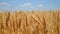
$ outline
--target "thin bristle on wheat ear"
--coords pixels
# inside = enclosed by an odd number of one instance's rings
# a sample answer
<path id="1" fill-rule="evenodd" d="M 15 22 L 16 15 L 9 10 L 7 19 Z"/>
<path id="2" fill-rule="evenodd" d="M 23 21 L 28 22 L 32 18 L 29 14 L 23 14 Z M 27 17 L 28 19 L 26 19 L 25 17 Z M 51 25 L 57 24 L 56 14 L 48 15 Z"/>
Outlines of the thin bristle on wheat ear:
<path id="1" fill-rule="evenodd" d="M 52 11 L 50 12 L 12 12 L 14 13 L 8 12 L 3 12 L 5 13 L 1 12 L 0 13 L 0 34 L 60 34 L 60 12 L 58 11 L 54 11 L 56 12 Z"/>

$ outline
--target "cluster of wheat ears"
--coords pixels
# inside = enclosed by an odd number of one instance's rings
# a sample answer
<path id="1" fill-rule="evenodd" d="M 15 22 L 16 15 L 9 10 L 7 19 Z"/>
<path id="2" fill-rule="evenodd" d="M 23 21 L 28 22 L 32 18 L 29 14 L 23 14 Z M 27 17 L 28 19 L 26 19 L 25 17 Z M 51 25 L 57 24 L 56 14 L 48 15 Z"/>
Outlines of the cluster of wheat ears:
<path id="1" fill-rule="evenodd" d="M 59 11 L 55 11 L 43 12 L 39 12 L 35 11 L 37 12 L 0 12 L 0 34 L 60 34 L 60 12 Z"/>

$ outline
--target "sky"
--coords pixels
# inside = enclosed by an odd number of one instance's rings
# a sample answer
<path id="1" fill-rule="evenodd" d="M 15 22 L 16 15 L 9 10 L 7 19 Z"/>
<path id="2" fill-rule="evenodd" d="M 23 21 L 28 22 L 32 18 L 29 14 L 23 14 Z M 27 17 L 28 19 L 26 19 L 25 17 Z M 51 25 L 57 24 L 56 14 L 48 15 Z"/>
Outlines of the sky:
<path id="1" fill-rule="evenodd" d="M 7 10 L 11 11 L 20 10 L 56 10 L 60 9 L 60 0 L 0 0 L 0 10 L 3 11 Z"/>

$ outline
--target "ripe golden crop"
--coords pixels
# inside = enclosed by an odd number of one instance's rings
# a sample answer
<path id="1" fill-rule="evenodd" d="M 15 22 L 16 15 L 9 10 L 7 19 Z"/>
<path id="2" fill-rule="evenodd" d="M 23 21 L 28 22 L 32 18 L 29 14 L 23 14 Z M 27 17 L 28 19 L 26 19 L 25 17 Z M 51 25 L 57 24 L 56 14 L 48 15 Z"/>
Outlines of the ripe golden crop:
<path id="1" fill-rule="evenodd" d="M 0 34 L 60 34 L 60 12 L 58 11 L 44 12 L 40 11 L 42 12 L 37 11 L 39 12 L 0 12 Z"/>

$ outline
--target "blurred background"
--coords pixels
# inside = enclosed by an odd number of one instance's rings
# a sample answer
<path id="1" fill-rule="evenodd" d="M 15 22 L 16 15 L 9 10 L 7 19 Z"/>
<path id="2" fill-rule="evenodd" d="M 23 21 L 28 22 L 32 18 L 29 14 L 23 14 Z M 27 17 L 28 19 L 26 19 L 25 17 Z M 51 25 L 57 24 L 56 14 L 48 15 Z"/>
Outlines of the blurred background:
<path id="1" fill-rule="evenodd" d="M 0 0 L 0 11 L 10 11 L 23 10 L 59 10 L 60 8 L 60 0 Z"/>

